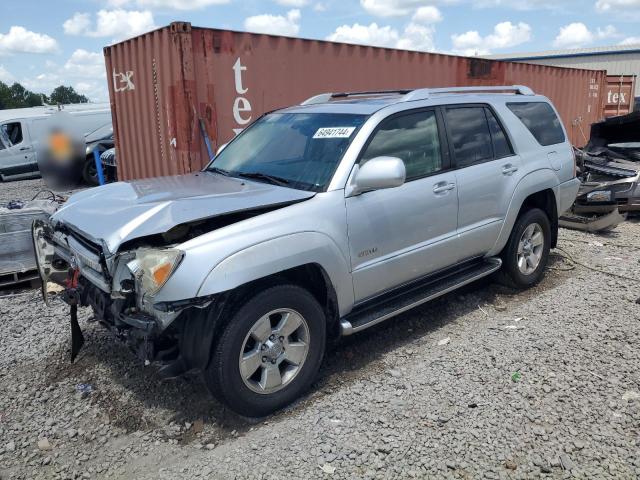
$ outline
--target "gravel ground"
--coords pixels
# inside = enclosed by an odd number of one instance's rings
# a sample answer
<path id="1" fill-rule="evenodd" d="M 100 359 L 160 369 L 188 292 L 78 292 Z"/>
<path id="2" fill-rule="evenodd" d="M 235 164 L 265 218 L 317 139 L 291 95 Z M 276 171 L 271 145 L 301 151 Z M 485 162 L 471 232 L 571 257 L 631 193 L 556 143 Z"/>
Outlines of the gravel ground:
<path id="1" fill-rule="evenodd" d="M 63 303 L 46 309 L 35 290 L 0 298 L 0 479 L 91 478 L 181 479 L 204 478 L 571 478 L 638 478 L 640 474 L 640 310 L 640 284 L 573 264 L 555 252 L 544 282 L 530 290 L 516 293 L 483 281 L 340 342 L 328 352 L 319 379 L 306 397 L 286 410 L 262 420 L 249 421 L 226 411 L 208 396 L 196 377 L 161 383 L 153 367 L 144 368 L 83 311 L 80 319 L 87 342 L 75 365 L 70 364 L 68 313 Z M 561 230 L 559 247 L 576 261 L 609 272 L 640 280 L 640 224 L 632 220 L 603 236 Z M 33 181 L 0 185 L 0 200 L 30 195 L 41 184 Z M 77 391 L 79 383 L 92 385 L 91 393 Z"/>

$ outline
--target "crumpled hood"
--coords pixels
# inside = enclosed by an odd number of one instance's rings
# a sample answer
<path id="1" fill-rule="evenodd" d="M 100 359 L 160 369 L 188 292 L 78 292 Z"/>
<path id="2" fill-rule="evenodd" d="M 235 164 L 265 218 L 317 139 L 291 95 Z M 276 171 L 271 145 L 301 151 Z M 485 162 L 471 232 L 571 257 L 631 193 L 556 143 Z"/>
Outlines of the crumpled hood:
<path id="1" fill-rule="evenodd" d="M 313 197 L 315 193 L 204 172 L 192 174 L 115 183 L 86 190 L 73 195 L 53 216 L 52 220 L 72 227 L 99 243 L 104 242 L 110 253 L 115 253 L 122 243 L 132 239 L 165 232 L 179 224 L 229 213 L 295 202 Z"/>

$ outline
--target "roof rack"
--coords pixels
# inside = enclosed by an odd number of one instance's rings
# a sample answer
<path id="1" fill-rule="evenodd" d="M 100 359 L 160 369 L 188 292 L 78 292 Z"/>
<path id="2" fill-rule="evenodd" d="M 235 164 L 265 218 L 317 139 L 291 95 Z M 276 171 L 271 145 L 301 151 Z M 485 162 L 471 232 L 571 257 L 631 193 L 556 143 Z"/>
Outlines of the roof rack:
<path id="1" fill-rule="evenodd" d="M 535 95 L 532 89 L 526 86 L 518 85 L 512 85 L 510 86 L 476 86 L 456 87 L 434 88 L 426 88 L 413 90 L 406 94 L 402 99 L 403 102 L 410 101 L 428 99 L 432 95 L 451 93 L 474 93 L 491 92 L 495 93 L 502 92 L 512 92 L 521 95 Z"/>
<path id="2" fill-rule="evenodd" d="M 512 85 L 510 86 L 478 86 L 456 87 L 434 88 L 410 89 L 388 90 L 380 90 L 353 92 L 331 93 L 331 92 L 319 94 L 308 99 L 301 103 L 301 105 L 309 105 L 322 103 L 326 103 L 333 99 L 345 98 L 357 96 L 371 96 L 397 94 L 403 97 L 399 100 L 403 102 L 429 99 L 433 95 L 451 93 L 455 93 L 510 92 L 521 95 L 535 95 L 532 89 L 526 86 L 518 85 Z"/>
<path id="3" fill-rule="evenodd" d="M 300 104 L 303 105 L 308 105 L 328 102 L 332 99 L 342 99 L 350 97 L 365 96 L 382 96 L 394 94 L 405 95 L 413 91 L 413 89 L 400 89 L 396 90 L 376 90 L 366 91 L 344 92 L 335 93 L 331 92 L 324 93 L 311 97 Z"/>

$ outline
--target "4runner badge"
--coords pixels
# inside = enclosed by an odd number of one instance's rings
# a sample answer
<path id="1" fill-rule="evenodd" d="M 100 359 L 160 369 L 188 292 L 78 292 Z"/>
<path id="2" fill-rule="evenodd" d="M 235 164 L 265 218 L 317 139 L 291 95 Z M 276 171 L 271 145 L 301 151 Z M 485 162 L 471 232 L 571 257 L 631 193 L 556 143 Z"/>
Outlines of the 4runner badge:
<path id="1" fill-rule="evenodd" d="M 362 251 L 357 254 L 358 258 L 369 256 L 377 252 L 377 247 L 372 247 L 374 248 L 367 249 Z"/>

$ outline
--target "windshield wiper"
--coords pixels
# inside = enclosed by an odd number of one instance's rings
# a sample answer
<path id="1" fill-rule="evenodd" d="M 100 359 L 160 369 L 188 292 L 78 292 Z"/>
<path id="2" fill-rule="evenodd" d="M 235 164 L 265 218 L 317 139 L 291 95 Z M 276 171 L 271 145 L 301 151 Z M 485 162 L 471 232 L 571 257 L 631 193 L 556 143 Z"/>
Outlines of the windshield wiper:
<path id="1" fill-rule="evenodd" d="M 291 182 L 284 178 L 263 173 L 259 172 L 239 172 L 236 174 L 240 177 L 252 179 L 262 180 L 266 180 L 267 182 L 281 186 L 286 186 Z"/>
<path id="2" fill-rule="evenodd" d="M 230 172 L 224 169 L 223 169 L 216 167 L 212 167 L 208 169 L 207 170 L 207 171 L 215 173 L 218 173 L 225 176 L 230 176 Z"/>

